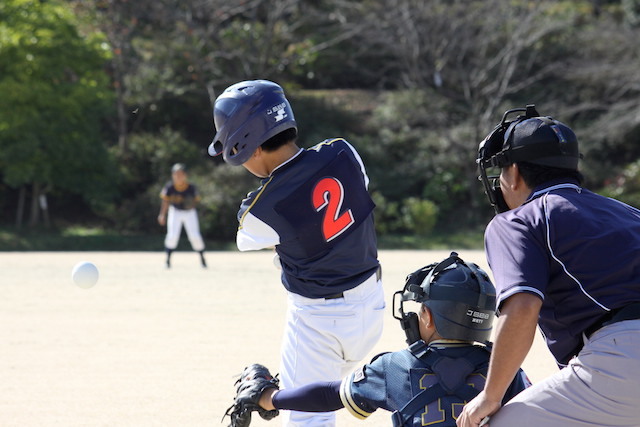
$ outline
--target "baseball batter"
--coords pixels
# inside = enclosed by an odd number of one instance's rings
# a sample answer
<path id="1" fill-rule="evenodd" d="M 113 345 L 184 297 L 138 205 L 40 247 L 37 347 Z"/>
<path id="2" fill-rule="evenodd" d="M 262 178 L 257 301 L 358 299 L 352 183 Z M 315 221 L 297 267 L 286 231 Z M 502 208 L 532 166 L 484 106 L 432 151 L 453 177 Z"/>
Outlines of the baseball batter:
<path id="1" fill-rule="evenodd" d="M 466 427 L 477 426 L 486 415 L 491 415 L 490 426 L 640 426 L 640 230 L 640 211 L 618 201 L 595 194 L 581 186 L 582 177 L 578 171 L 579 150 L 577 137 L 568 126 L 550 117 L 540 117 L 534 106 L 506 112 L 502 121 L 480 145 L 478 160 L 482 180 L 491 203 L 499 212 L 487 227 L 485 234 L 487 257 L 496 282 L 500 317 L 485 390 L 466 406 L 457 425 Z M 504 391 L 530 349 L 537 323 L 544 334 L 549 349 L 562 370 L 521 393 L 500 409 Z M 500 167 L 500 176 L 492 178 L 486 175 L 489 167 Z M 509 120 L 509 115 L 516 112 L 525 113 Z"/>
<path id="2" fill-rule="evenodd" d="M 310 411 L 346 409 L 357 418 L 364 419 L 379 408 L 392 412 L 393 426 L 454 426 L 464 404 L 478 394 L 484 386 L 491 349 L 484 345 L 490 335 L 496 301 L 495 290 L 486 273 L 472 263 L 466 263 L 453 252 L 447 259 L 424 267 L 410 274 L 403 289 L 395 293 L 394 301 L 400 301 L 399 313 L 394 313 L 407 335 L 408 349 L 376 356 L 373 361 L 345 377 L 342 381 L 318 382 L 300 387 L 279 390 L 269 373 L 243 375 L 231 416 L 233 427 L 243 425 L 240 421 L 246 421 L 246 409 L 258 411 L 263 418 L 276 416 L 276 409 L 294 409 Z M 520 370 L 518 375 L 511 383 L 504 398 L 505 402 L 531 384 Z M 421 303 L 419 313 L 405 313 L 403 304 L 406 300 Z M 262 378 L 252 384 L 250 379 L 257 376 Z M 247 370 L 256 372 L 254 365 Z"/>
<path id="3" fill-rule="evenodd" d="M 374 205 L 367 191 L 369 181 L 362 160 L 352 145 L 340 138 L 326 140 L 308 149 L 303 149 L 297 146 L 297 127 L 291 107 L 280 86 L 270 81 L 257 80 L 237 83 L 226 89 L 214 103 L 214 119 L 217 133 L 209 149 L 211 155 L 223 155 L 225 161 L 232 165 L 241 165 L 262 180 L 259 188 L 248 195 L 241 205 L 238 215 L 237 247 L 242 251 L 275 248 L 281 269 L 281 280 L 288 293 L 288 310 L 282 349 L 281 379 L 286 388 L 322 379 L 339 380 L 371 350 L 381 335 L 385 308 L 372 212 Z M 320 413 L 286 412 L 285 424 L 291 426 L 331 426 L 336 422 L 334 413 Z"/>
<path id="4" fill-rule="evenodd" d="M 184 227 L 193 250 L 199 252 L 202 268 L 208 267 L 204 256 L 205 244 L 200 232 L 196 207 L 200 199 L 197 187 L 189 182 L 185 165 L 181 163 L 175 163 L 171 169 L 172 179 L 163 188 L 160 194 L 162 201 L 160 212 L 158 216 L 158 224 L 167 226 L 167 233 L 165 238 L 166 264 L 167 269 L 171 267 L 171 256 L 178 244 L 181 232 Z"/>

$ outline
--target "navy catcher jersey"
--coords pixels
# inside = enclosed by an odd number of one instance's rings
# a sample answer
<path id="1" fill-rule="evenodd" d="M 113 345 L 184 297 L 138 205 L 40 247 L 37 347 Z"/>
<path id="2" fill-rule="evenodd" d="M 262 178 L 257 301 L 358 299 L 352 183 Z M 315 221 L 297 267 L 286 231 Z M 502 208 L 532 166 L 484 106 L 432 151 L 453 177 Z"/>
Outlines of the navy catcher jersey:
<path id="1" fill-rule="evenodd" d="M 488 261 L 495 280 L 499 306 L 511 295 L 521 292 L 528 292 L 539 296 L 543 301 L 538 323 L 558 364 L 565 365 L 582 348 L 582 332 L 610 311 L 640 300 L 640 211 L 619 201 L 601 196 L 579 187 L 578 183 L 564 180 L 549 183 L 536 189 L 522 206 L 495 216 L 485 231 L 485 243 Z"/>
<path id="2" fill-rule="evenodd" d="M 429 366 L 406 349 L 401 351 L 379 355 L 369 364 L 351 374 L 343 380 L 340 389 L 340 397 L 347 410 L 357 418 L 364 419 L 380 408 L 393 412 L 401 409 L 419 393 L 432 387 L 438 383 L 438 376 Z M 428 348 L 436 353 L 430 360 L 449 359 L 445 375 L 456 376 L 456 362 L 462 368 L 466 369 L 467 361 L 480 361 L 479 369 L 461 380 L 479 392 L 484 388 L 490 355 L 487 349 L 464 342 L 433 341 Z M 442 427 L 456 427 L 456 421 L 467 401 L 455 395 L 444 395 L 436 400 L 422 404 L 413 416 L 413 426 L 421 426 L 432 425 Z M 521 369 L 507 391 L 503 404 L 531 384 Z"/>
<path id="3" fill-rule="evenodd" d="M 163 200 L 169 201 L 170 205 L 177 209 L 184 210 L 193 209 L 200 198 L 196 185 L 189 184 L 184 188 L 179 189 L 175 187 L 172 181 L 169 181 L 164 187 L 160 196 Z"/>
<path id="4" fill-rule="evenodd" d="M 242 251 L 275 247 L 282 266 L 282 281 L 287 290 L 311 298 L 323 298 L 352 288 L 360 284 L 378 269 L 377 246 L 372 212 L 374 205 L 368 193 L 368 179 L 362 161 L 354 148 L 343 139 L 331 139 L 305 150 L 300 150 L 295 156 L 272 171 L 270 176 L 262 180 L 261 186 L 244 200 L 238 213 L 239 227 L 237 235 L 237 246 Z"/>

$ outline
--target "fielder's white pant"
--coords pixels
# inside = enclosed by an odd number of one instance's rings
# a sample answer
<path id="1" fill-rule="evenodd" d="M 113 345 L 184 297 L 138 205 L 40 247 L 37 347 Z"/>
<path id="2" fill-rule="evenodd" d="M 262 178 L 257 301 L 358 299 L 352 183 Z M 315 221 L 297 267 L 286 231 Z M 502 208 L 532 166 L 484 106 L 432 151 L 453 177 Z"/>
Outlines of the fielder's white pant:
<path id="1" fill-rule="evenodd" d="M 311 299 L 289 292 L 287 317 L 281 355 L 280 377 L 283 389 L 305 385 L 312 382 L 340 380 L 358 366 L 360 362 L 373 348 L 382 334 L 385 303 L 382 284 L 375 274 L 355 288 L 344 292 L 344 298 L 334 299 Z M 283 425 L 291 427 L 312 427 L 316 426 L 329 427 L 335 425 L 335 413 L 310 413 L 294 411 L 281 411 L 283 418 Z"/>
<path id="2" fill-rule="evenodd" d="M 200 233 L 198 218 L 196 209 L 182 210 L 170 206 L 168 210 L 167 221 L 167 232 L 164 243 L 166 248 L 174 250 L 177 247 L 179 240 L 182 227 L 184 227 L 193 250 L 197 251 L 201 251 L 205 249 L 204 241 Z"/>
<path id="3" fill-rule="evenodd" d="M 578 355 L 564 369 L 523 391 L 512 399 L 490 419 L 490 427 L 598 427 L 602 426 L 615 427 L 640 427 L 640 320 L 627 320 L 603 327 L 585 340 L 585 345 Z"/>

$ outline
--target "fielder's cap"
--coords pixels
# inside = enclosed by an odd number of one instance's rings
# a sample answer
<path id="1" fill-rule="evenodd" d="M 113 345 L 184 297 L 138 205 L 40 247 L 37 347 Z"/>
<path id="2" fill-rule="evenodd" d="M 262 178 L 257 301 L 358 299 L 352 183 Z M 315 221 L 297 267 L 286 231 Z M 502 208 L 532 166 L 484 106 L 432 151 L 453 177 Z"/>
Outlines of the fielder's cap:
<path id="1" fill-rule="evenodd" d="M 177 163 L 173 165 L 171 169 L 171 172 L 174 173 L 178 171 L 186 171 L 186 167 L 185 164 L 181 163 Z"/>

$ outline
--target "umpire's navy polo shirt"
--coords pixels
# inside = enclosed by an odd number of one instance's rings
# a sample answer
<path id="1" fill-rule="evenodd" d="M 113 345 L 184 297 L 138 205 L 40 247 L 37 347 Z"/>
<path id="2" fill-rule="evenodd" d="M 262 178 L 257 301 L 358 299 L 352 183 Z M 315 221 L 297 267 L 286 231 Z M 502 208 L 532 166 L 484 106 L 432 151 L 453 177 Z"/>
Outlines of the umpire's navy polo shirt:
<path id="1" fill-rule="evenodd" d="M 604 197 L 582 188 L 574 181 L 563 180 L 550 182 L 535 189 L 522 206 L 495 216 L 485 231 L 485 246 L 489 265 L 493 275 L 498 295 L 498 308 L 509 297 L 522 291 L 538 295 L 543 301 L 539 319 L 539 324 L 550 350 L 559 364 L 564 365 L 578 352 L 582 344 L 582 332 L 609 311 L 640 300 L 640 211 L 616 200 Z"/>

